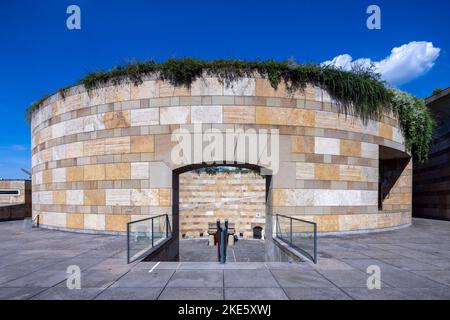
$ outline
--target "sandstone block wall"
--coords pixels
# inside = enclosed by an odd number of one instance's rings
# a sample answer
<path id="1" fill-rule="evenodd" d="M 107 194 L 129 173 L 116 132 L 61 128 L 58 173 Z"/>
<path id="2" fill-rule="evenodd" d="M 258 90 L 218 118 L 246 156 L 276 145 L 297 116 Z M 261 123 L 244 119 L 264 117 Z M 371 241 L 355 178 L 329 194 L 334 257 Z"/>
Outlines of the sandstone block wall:
<path id="1" fill-rule="evenodd" d="M 192 129 L 193 124 L 201 123 L 204 128 L 278 129 L 280 133 L 280 169 L 271 179 L 269 212 L 296 216 L 316 221 L 320 232 L 332 232 L 375 229 L 409 224 L 411 216 L 411 203 L 404 197 L 401 209 L 394 206 L 378 211 L 379 145 L 406 154 L 402 135 L 397 122 L 391 115 L 385 115 L 382 119 L 364 124 L 356 118 L 339 114 L 335 102 L 325 91 L 309 86 L 303 91 L 291 92 L 281 83 L 276 91 L 265 78 L 241 78 L 228 85 L 213 77 L 196 80 L 190 88 L 178 87 L 150 77 L 141 84 L 126 83 L 102 87 L 87 93 L 83 86 L 73 86 L 63 98 L 58 93 L 46 100 L 43 106 L 32 115 L 33 215 L 39 214 L 44 225 L 60 228 L 116 232 L 125 230 L 126 222 L 152 215 L 165 213 L 172 214 L 172 171 L 177 168 L 171 161 L 170 153 L 175 142 L 171 141 L 171 133 L 180 128 Z"/>
<path id="2" fill-rule="evenodd" d="M 193 238 L 202 236 L 207 236 L 208 222 L 215 223 L 218 218 L 223 222 L 227 218 L 229 222 L 235 225 L 236 235 L 251 238 L 253 237 L 253 228 L 260 225 L 264 230 L 265 224 L 265 178 L 253 172 L 247 173 L 220 173 L 214 174 L 202 173 L 198 174 L 192 171 L 180 174 L 180 235 L 186 237 Z"/>
<path id="3" fill-rule="evenodd" d="M 4 194 L 0 193 L 0 221 L 18 219 L 22 219 L 26 217 L 31 217 L 31 181 L 27 180 L 0 180 L 0 191 L 18 191 L 18 195 Z"/>

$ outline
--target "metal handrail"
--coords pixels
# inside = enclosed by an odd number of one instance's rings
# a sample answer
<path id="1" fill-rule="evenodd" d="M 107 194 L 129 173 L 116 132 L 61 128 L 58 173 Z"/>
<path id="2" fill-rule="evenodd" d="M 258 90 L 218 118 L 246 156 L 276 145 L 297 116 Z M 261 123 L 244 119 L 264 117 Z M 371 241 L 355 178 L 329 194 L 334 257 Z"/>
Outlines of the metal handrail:
<path id="1" fill-rule="evenodd" d="M 171 239 L 171 235 L 172 231 L 168 214 L 162 214 L 160 215 L 154 216 L 138 220 L 132 221 L 128 223 L 127 224 L 127 261 L 128 263 L 133 262 L 131 261 L 130 250 L 130 235 L 131 225 L 134 224 L 146 221 L 151 220 L 151 247 L 146 251 L 141 254 L 137 257 L 135 257 L 133 261 L 137 260 L 145 255 L 150 253 L 149 251 L 155 248 L 154 225 L 154 220 L 158 218 L 165 217 L 165 233 L 166 237 L 165 240 Z M 162 243 L 158 243 L 158 247 L 160 244 Z"/>
<path id="2" fill-rule="evenodd" d="M 312 260 L 316 265 L 317 261 L 317 224 L 313 222 L 301 219 L 294 217 L 278 214 L 276 214 L 277 228 L 276 237 L 285 242 L 291 247 L 299 251 L 308 258 Z M 313 253 L 312 255 L 308 252 L 302 248 L 294 244 L 292 236 L 293 236 L 292 225 L 293 220 L 313 225 L 314 244 L 313 245 Z M 289 219 L 289 225 L 290 229 L 289 232 L 289 240 L 284 238 L 278 231 L 280 227 L 279 221 L 279 217 Z"/>

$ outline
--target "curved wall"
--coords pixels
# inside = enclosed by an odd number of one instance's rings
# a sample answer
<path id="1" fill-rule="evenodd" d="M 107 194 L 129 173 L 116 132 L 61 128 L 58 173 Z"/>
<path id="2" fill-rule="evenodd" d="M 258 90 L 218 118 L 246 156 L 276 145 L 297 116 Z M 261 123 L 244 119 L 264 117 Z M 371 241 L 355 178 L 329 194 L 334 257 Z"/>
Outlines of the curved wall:
<path id="1" fill-rule="evenodd" d="M 149 78 L 139 85 L 127 83 L 103 87 L 88 93 L 82 86 L 72 87 L 63 99 L 58 93 L 46 100 L 43 106 L 32 115 L 33 215 L 39 214 L 41 223 L 50 227 L 107 232 L 125 231 L 127 222 L 148 216 L 172 212 L 172 173 L 171 150 L 174 144 L 171 140 L 171 133 L 178 128 L 192 128 L 192 124 L 202 123 L 204 128 L 255 128 L 280 129 L 280 170 L 272 177 L 270 197 L 270 212 L 296 216 L 318 222 L 319 232 L 332 232 L 377 229 L 410 224 L 411 218 L 411 162 L 402 169 L 395 184 L 395 195 L 388 197 L 384 211 L 378 211 L 379 145 L 405 155 L 402 135 L 394 118 L 385 115 L 382 122 L 372 121 L 365 125 L 355 118 L 338 114 L 336 106 L 326 92 L 310 86 L 302 92 L 289 92 L 282 83 L 275 91 L 267 80 L 258 78 L 243 78 L 224 85 L 216 78 L 203 78 L 194 82 L 190 88 L 173 86 L 169 83 Z"/>

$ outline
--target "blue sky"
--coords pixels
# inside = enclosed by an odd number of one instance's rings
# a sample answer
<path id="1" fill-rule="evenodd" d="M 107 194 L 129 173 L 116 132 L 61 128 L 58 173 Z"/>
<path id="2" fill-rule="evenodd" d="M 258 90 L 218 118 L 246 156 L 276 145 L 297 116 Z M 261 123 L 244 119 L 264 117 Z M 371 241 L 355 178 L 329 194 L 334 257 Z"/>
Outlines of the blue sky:
<path id="1" fill-rule="evenodd" d="M 316 62 L 333 61 L 345 69 L 356 59 L 370 59 L 400 88 L 422 97 L 428 96 L 435 87 L 450 87 L 449 35 L 450 25 L 448 17 L 450 2 L 446 0 L 429 0 L 425 2 L 400 0 L 390 1 L 323 0 L 319 1 L 267 1 L 261 0 L 157 1 L 32 0 L 2 1 L 0 5 L 0 64 L 2 75 L 0 82 L 0 109 L 3 115 L 0 139 L 0 178 L 25 178 L 20 167 L 30 168 L 30 130 L 24 116 L 25 109 L 44 94 L 74 83 L 88 72 L 112 67 L 134 59 L 152 59 L 161 61 L 171 57 L 191 56 L 206 59 L 223 58 L 284 60 L 293 57 L 299 62 Z M 71 3 L 81 7 L 81 30 L 68 30 L 66 26 L 66 9 Z M 369 30 L 366 26 L 366 8 L 374 3 L 381 8 L 381 30 Z M 399 48 L 392 54 L 392 48 Z"/>

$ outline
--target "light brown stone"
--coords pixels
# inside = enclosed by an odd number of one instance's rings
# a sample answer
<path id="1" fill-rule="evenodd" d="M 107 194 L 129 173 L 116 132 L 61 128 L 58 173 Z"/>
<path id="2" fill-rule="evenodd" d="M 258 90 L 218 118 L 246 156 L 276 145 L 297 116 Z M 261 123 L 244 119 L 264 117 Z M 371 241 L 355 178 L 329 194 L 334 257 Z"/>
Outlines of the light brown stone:
<path id="1" fill-rule="evenodd" d="M 105 166 L 106 180 L 121 180 L 130 179 L 131 173 L 130 163 L 115 163 L 111 164 L 106 164 Z"/>
<path id="2" fill-rule="evenodd" d="M 47 184 L 52 183 L 52 170 L 47 170 L 43 171 L 43 184 Z"/>
<path id="3" fill-rule="evenodd" d="M 171 204 L 171 189 L 166 188 L 163 188 L 159 189 L 159 205 L 162 206 L 170 206 Z"/>
<path id="4" fill-rule="evenodd" d="M 130 222 L 130 216 L 128 215 L 105 215 L 105 222 L 106 230 L 111 231 L 121 232 L 125 232 L 127 227 L 126 227 L 128 222 Z"/>
<path id="5" fill-rule="evenodd" d="M 340 155 L 344 156 L 361 157 L 361 143 L 357 141 L 347 140 L 340 140 Z"/>
<path id="6" fill-rule="evenodd" d="M 84 205 L 94 205 L 98 206 L 101 205 L 105 205 L 105 191 L 103 190 L 97 189 L 99 190 L 84 190 Z"/>
<path id="7" fill-rule="evenodd" d="M 279 97 L 286 97 L 286 86 L 284 82 L 280 82 L 276 90 L 267 79 L 256 79 L 256 96 L 260 96 Z"/>
<path id="8" fill-rule="evenodd" d="M 255 123 L 256 117 L 255 111 L 255 107 L 253 106 L 224 106 L 223 108 L 224 116 L 223 114 L 224 119 L 224 123 Z"/>
<path id="9" fill-rule="evenodd" d="M 392 140 L 393 135 L 393 131 L 391 126 L 388 125 L 383 123 L 379 123 L 379 136 L 380 136 L 384 138 Z"/>
<path id="10" fill-rule="evenodd" d="M 314 137 L 304 136 L 292 136 L 292 144 L 291 149 L 293 153 L 314 153 Z"/>
<path id="11" fill-rule="evenodd" d="M 295 108 L 267 107 L 256 107 L 256 123 L 259 124 L 278 125 L 301 126 L 314 126 L 315 122 L 315 112 L 311 110 L 307 110 Z"/>
<path id="12" fill-rule="evenodd" d="M 135 136 L 131 137 L 131 152 L 134 153 L 150 153 L 154 152 L 154 137 L 152 136 Z"/>
<path id="13" fill-rule="evenodd" d="M 74 167 L 68 167 L 66 170 L 66 181 L 69 182 L 79 181 L 83 181 L 84 172 L 84 168 L 81 166 L 78 166 Z"/>
<path id="14" fill-rule="evenodd" d="M 84 229 L 84 215 L 82 214 L 67 214 L 66 219 L 67 219 L 66 226 L 67 224 L 67 228 L 74 229 Z"/>
<path id="15" fill-rule="evenodd" d="M 338 165 L 330 164 L 316 164 L 315 167 L 315 178 L 318 180 L 339 180 L 339 167 Z"/>
<path id="16" fill-rule="evenodd" d="M 103 120 L 106 129 L 121 128 L 125 128 L 130 126 L 130 111 L 128 110 L 123 110 L 125 111 L 120 111 L 108 112 L 103 116 Z"/>
<path id="17" fill-rule="evenodd" d="M 88 181 L 101 180 L 105 180 L 105 165 L 103 164 L 98 164 L 96 165 L 88 165 L 84 166 L 84 180 Z"/>
<path id="18" fill-rule="evenodd" d="M 66 191 L 53 191 L 53 202 L 54 204 L 58 204 L 65 205 L 66 203 Z"/>

